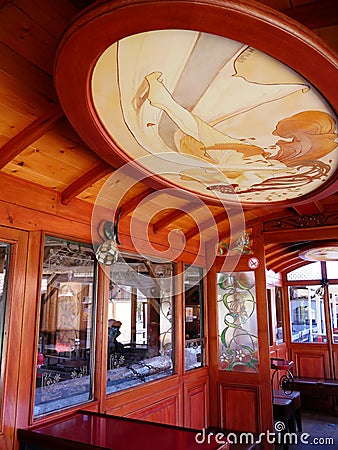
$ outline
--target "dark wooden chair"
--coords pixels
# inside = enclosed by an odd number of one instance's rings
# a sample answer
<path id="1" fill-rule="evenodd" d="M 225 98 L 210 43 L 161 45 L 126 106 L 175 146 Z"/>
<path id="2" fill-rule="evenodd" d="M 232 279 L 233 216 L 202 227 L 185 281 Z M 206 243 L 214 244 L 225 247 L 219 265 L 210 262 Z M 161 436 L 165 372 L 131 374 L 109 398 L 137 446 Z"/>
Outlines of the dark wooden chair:
<path id="1" fill-rule="evenodd" d="M 293 428 L 295 429 L 297 424 L 297 430 L 302 433 L 302 428 L 301 407 L 301 401 L 300 392 L 298 391 L 294 391 L 290 393 L 288 392 L 286 393 L 282 390 L 274 390 L 273 393 L 273 397 L 276 398 L 283 398 L 292 400 L 293 404 L 294 412 L 293 422 L 294 420 Z"/>
<path id="2" fill-rule="evenodd" d="M 275 423 L 275 432 L 278 433 L 279 431 L 282 436 L 283 449 L 288 450 L 289 446 L 286 438 L 284 440 L 283 436 L 287 433 L 291 433 L 295 432 L 295 423 L 294 418 L 295 414 L 294 407 L 293 403 L 291 399 L 274 397 L 273 400 L 273 416 Z M 280 426 L 282 422 L 285 426 Z"/>

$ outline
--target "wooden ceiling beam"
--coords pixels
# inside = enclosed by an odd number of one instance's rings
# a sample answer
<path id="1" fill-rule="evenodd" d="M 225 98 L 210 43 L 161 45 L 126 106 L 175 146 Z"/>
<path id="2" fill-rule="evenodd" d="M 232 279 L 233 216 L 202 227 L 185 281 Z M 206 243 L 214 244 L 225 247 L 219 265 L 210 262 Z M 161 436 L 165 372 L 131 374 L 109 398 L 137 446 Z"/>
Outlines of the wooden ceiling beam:
<path id="1" fill-rule="evenodd" d="M 165 228 L 169 225 L 182 218 L 187 214 L 201 207 L 201 204 L 196 205 L 194 203 L 185 207 L 184 205 L 184 210 L 180 209 L 169 208 L 175 212 L 173 212 L 167 215 L 153 224 L 153 230 L 155 233 Z"/>
<path id="2" fill-rule="evenodd" d="M 155 192 L 153 188 L 147 188 L 147 189 L 139 194 L 135 197 L 123 204 L 118 206 L 119 207 L 117 208 L 122 207 L 121 214 L 120 218 L 126 217 L 129 214 L 136 208 L 138 204 L 146 198 L 146 197 Z"/>
<path id="3" fill-rule="evenodd" d="M 185 237 L 187 241 L 193 238 L 204 231 L 205 231 L 216 225 L 217 229 L 222 222 L 228 220 L 228 216 L 223 210 L 221 213 L 213 217 L 206 220 L 199 225 L 197 225 L 192 228 L 187 232 L 185 233 Z"/>
<path id="4" fill-rule="evenodd" d="M 338 24 L 337 4 L 336 0 L 320 0 L 309 3 L 307 3 L 290 8 L 282 9 L 281 12 L 291 18 L 292 18 L 300 23 L 310 29 L 316 29 L 330 26 Z"/>
<path id="5" fill-rule="evenodd" d="M 299 257 L 295 257 L 281 263 L 275 266 L 270 268 L 272 270 L 276 273 L 278 273 L 288 271 L 288 272 L 294 270 L 307 264 L 307 262 L 306 261 L 302 261 Z"/>
<path id="6" fill-rule="evenodd" d="M 267 260 L 266 263 L 266 264 L 269 269 L 284 263 L 286 261 L 290 260 L 290 258 L 295 258 L 299 259 L 299 255 L 298 257 L 299 252 L 298 250 L 290 251 L 286 246 L 285 251 L 285 252 L 277 257 L 274 258 L 268 262 Z"/>
<path id="7" fill-rule="evenodd" d="M 279 230 L 264 232 L 264 242 L 267 243 L 273 242 L 278 243 L 285 243 L 305 241 L 311 240 L 315 241 L 322 240 L 324 235 L 326 240 L 327 239 L 337 240 L 338 226 L 317 226 L 319 227 L 306 228 L 302 228 L 286 230 Z"/>
<path id="8" fill-rule="evenodd" d="M 306 215 L 310 216 L 311 215 L 316 215 L 322 213 L 324 210 L 323 206 L 321 205 L 317 202 L 312 202 L 314 203 L 309 203 L 301 205 L 293 206 L 292 208 L 297 214 L 301 216 Z"/>
<path id="9" fill-rule="evenodd" d="M 272 247 L 268 248 L 268 246 L 265 246 L 266 261 L 275 257 L 276 256 L 278 256 L 285 251 L 286 246 L 281 244 L 277 244 Z"/>
<path id="10" fill-rule="evenodd" d="M 300 258 L 297 256 L 293 256 L 295 257 L 291 257 L 286 260 L 285 259 L 276 264 L 269 267 L 272 270 L 277 273 L 280 272 L 291 269 L 292 270 L 295 265 L 299 265 L 301 262 Z"/>
<path id="11" fill-rule="evenodd" d="M 90 186 L 102 178 L 110 173 L 114 170 L 109 164 L 102 160 L 100 163 L 76 180 L 66 188 L 64 190 L 61 194 L 61 203 L 65 205 L 69 204 L 72 199 L 74 198 Z"/>
<path id="12" fill-rule="evenodd" d="M 58 104 L 52 104 L 48 112 L 39 117 L 2 146 L 0 149 L 0 169 L 7 165 L 7 164 L 25 149 L 31 145 L 49 131 L 53 126 L 56 120 L 60 118 L 64 113 L 60 105 Z"/>

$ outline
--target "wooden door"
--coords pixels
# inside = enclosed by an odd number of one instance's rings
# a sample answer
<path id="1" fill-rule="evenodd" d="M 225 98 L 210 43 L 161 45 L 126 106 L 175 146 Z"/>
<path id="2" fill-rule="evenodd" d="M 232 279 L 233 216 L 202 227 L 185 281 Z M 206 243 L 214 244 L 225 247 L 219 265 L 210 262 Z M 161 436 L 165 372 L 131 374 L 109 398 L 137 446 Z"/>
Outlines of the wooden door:
<path id="1" fill-rule="evenodd" d="M 0 410 L 0 448 L 3 450 L 12 450 L 14 445 L 17 404 L 17 390 L 19 370 L 19 359 L 21 348 L 21 331 L 27 252 L 28 236 L 25 232 L 4 227 L 0 227 L 0 280 L 1 284 L 0 289 L 0 299 L 1 303 L 0 310 L 0 329 L 1 333 L 0 348 L 1 369 L 0 386 L 1 397 Z"/>
<path id="2" fill-rule="evenodd" d="M 251 260 L 258 265 L 251 265 L 250 257 L 242 257 L 234 270 L 224 274 L 221 268 L 222 263 L 219 257 L 215 266 L 208 274 L 208 283 L 209 331 L 210 377 L 210 396 L 211 424 L 226 430 L 259 434 L 272 429 L 272 405 L 270 371 L 270 362 L 268 332 L 268 315 L 266 295 L 264 259 L 258 254 Z M 267 442 L 263 442 L 263 448 L 270 448 Z M 236 328 L 238 332 L 231 335 L 231 331 Z M 244 300 L 240 298 L 242 290 Z M 249 325 L 246 329 L 242 324 Z"/>

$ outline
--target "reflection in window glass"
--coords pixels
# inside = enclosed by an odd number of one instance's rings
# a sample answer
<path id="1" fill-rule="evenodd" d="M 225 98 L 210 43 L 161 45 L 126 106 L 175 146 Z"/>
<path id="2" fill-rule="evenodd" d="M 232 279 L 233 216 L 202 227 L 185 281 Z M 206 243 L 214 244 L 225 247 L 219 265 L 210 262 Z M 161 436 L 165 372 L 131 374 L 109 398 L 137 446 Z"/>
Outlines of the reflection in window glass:
<path id="1" fill-rule="evenodd" d="M 284 342 L 284 336 L 283 325 L 284 327 L 283 318 L 283 314 L 282 293 L 282 288 L 280 287 L 275 287 L 275 294 L 276 316 L 276 344 L 280 344 Z"/>
<path id="2" fill-rule="evenodd" d="M 173 268 L 171 263 L 153 262 L 144 258 L 124 255 L 111 268 L 110 278 L 111 282 L 108 309 L 107 394 L 173 374 L 173 356 L 172 352 L 173 334 Z"/>
<path id="3" fill-rule="evenodd" d="M 326 342 L 326 331 L 324 305 L 324 291 L 322 286 L 316 285 L 318 286 L 289 286 L 290 309 L 291 331 L 292 342 L 314 342 L 319 343 Z"/>
<path id="4" fill-rule="evenodd" d="M 338 279 L 338 261 L 328 261 L 327 263 L 326 261 L 327 274 L 327 278 L 330 279 Z"/>
<path id="5" fill-rule="evenodd" d="M 219 273 L 217 277 L 218 322 L 220 343 L 219 344 L 219 368 L 234 371 L 258 372 L 258 350 L 257 327 L 256 301 L 255 284 L 255 276 L 254 272 L 235 272 L 233 273 Z"/>
<path id="6" fill-rule="evenodd" d="M 34 413 L 35 417 L 54 411 L 62 409 L 91 400 L 93 396 L 92 387 L 93 383 L 92 374 L 93 330 L 95 307 L 95 258 L 92 248 L 86 245 L 50 237 L 46 237 L 45 241 L 41 288 L 40 322 L 38 348 Z"/>
<path id="7" fill-rule="evenodd" d="M 330 284 L 329 287 L 329 293 L 330 307 L 331 315 L 332 327 L 333 339 L 333 343 L 338 344 L 338 284 Z"/>
<path id="8" fill-rule="evenodd" d="M 185 310 L 185 371 L 203 366 L 204 362 L 204 344 L 203 321 L 203 271 L 201 268 L 192 266 L 186 266 L 184 274 Z"/>
<path id="9" fill-rule="evenodd" d="M 287 276 L 287 280 L 289 281 L 312 280 L 317 280 L 322 278 L 321 273 L 321 264 L 318 260 L 318 262 L 311 263 L 303 266 L 288 273 Z"/>
<path id="10" fill-rule="evenodd" d="M 5 312 L 6 306 L 7 287 L 8 279 L 8 270 L 10 249 L 10 245 L 5 243 L 0 242 L 0 368 L 3 366 L 2 362 L 3 356 L 5 352 L 3 347 L 4 335 Z"/>

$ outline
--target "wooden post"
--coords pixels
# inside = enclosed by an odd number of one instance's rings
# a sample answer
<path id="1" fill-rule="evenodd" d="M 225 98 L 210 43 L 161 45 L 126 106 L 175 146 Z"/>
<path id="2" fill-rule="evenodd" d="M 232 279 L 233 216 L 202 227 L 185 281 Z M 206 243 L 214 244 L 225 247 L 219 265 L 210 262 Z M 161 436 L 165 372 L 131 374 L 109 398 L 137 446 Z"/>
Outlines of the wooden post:
<path id="1" fill-rule="evenodd" d="M 270 362 L 269 339 L 268 328 L 269 330 L 269 315 L 266 290 L 266 270 L 264 246 L 263 236 L 261 226 L 256 224 L 253 228 L 253 238 L 254 254 L 259 260 L 259 265 L 255 272 L 256 290 L 257 318 L 258 325 L 259 361 L 259 385 L 260 407 L 261 429 L 263 433 L 268 430 L 273 431 L 273 418 L 272 395 L 270 372 Z M 271 446 L 264 440 L 263 448 L 271 448 Z"/>

